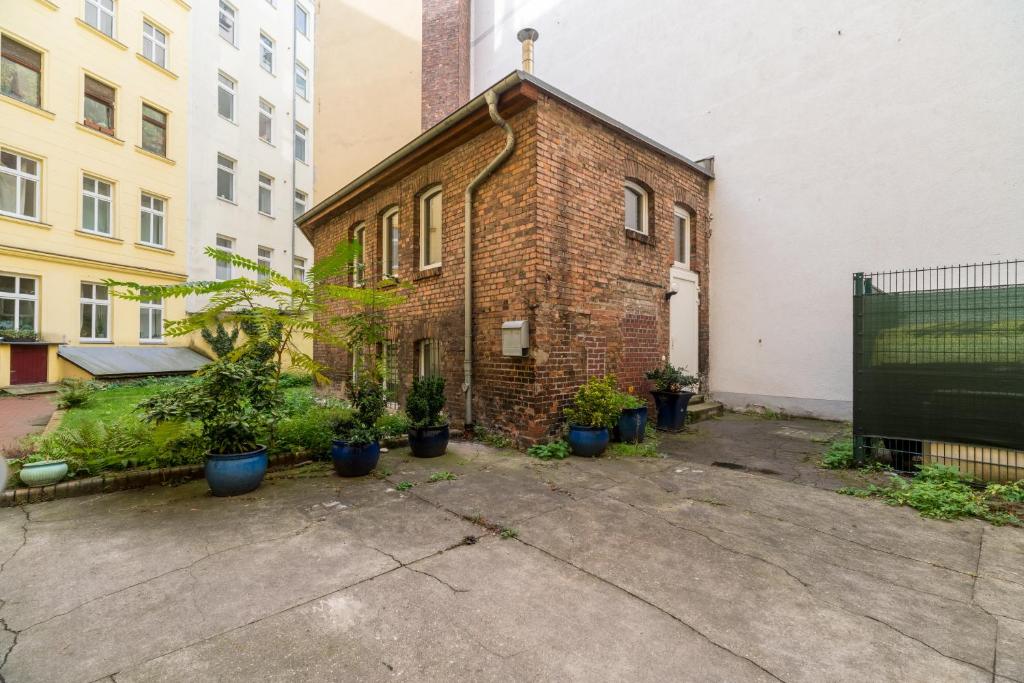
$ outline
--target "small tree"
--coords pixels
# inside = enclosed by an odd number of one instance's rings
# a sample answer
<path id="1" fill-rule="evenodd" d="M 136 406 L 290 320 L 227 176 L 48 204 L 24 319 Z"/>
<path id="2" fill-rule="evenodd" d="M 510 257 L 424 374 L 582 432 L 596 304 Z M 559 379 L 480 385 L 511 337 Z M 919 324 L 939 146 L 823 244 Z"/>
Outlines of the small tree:
<path id="1" fill-rule="evenodd" d="M 438 427 L 444 425 L 445 421 L 441 414 L 445 406 L 445 381 L 440 375 L 415 378 L 407 400 L 406 411 L 413 427 L 421 428 L 428 427 Z"/>

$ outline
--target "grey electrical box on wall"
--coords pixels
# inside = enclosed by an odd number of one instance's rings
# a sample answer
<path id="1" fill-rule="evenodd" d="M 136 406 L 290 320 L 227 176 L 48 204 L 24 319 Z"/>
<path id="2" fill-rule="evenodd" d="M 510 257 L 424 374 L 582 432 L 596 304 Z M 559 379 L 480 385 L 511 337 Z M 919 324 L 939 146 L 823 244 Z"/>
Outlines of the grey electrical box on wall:
<path id="1" fill-rule="evenodd" d="M 502 352 L 504 356 L 511 356 L 522 357 L 528 355 L 529 347 L 529 330 L 528 321 L 522 320 L 520 321 L 505 321 L 502 325 Z"/>

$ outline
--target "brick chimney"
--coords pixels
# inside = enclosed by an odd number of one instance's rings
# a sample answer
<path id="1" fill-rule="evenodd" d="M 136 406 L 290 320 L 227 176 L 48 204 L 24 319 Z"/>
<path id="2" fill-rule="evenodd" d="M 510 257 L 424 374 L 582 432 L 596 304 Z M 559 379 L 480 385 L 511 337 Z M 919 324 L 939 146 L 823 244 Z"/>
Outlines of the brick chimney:
<path id="1" fill-rule="evenodd" d="M 468 101 L 470 88 L 469 52 L 470 46 L 470 12 L 471 0 L 422 0 L 422 36 L 421 117 L 422 129 L 426 130 Z"/>

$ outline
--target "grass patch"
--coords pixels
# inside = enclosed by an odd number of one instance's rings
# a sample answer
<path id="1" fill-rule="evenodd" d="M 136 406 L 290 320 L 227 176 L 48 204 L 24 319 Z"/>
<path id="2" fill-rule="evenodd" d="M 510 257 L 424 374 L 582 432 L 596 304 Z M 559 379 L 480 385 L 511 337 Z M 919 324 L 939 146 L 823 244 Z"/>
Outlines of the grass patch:
<path id="1" fill-rule="evenodd" d="M 428 481 L 432 483 L 442 481 L 448 481 L 457 479 L 457 475 L 447 471 L 442 471 L 438 472 L 434 472 L 429 476 Z"/>
<path id="2" fill-rule="evenodd" d="M 62 427 L 76 428 L 85 423 L 101 421 L 107 423 L 134 414 L 135 407 L 139 402 L 152 396 L 183 381 L 177 378 L 135 382 L 109 385 L 92 394 L 84 404 L 68 410 L 61 423 Z"/>
<path id="3" fill-rule="evenodd" d="M 568 443 L 560 440 L 544 444 L 539 444 L 532 446 L 527 450 L 527 454 L 532 457 L 543 460 L 561 460 L 567 458 L 570 454 L 570 449 Z"/>
<path id="4" fill-rule="evenodd" d="M 832 441 L 829 447 L 822 456 L 819 465 L 826 469 L 850 469 L 854 467 L 854 452 L 852 435 L 844 435 Z"/>
<path id="5" fill-rule="evenodd" d="M 615 442 L 610 445 L 608 451 L 609 456 L 618 457 L 631 457 L 654 458 L 659 457 L 658 449 L 659 443 L 659 436 L 657 431 L 648 423 L 645 433 L 645 437 L 643 441 L 637 444 L 621 442 Z"/>
<path id="6" fill-rule="evenodd" d="M 409 490 L 414 487 L 414 483 L 407 481 L 402 481 L 395 485 L 395 489 L 398 491 L 405 491 Z"/>

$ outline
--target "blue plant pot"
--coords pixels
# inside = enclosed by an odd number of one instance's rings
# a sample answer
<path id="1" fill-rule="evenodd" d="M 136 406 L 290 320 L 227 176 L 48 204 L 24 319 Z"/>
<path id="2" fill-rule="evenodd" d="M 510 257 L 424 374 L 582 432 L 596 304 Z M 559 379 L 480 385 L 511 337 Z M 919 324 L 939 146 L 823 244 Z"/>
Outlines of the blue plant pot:
<path id="1" fill-rule="evenodd" d="M 677 393 L 673 392 L 652 391 L 657 412 L 656 429 L 662 431 L 679 432 L 685 427 L 688 403 L 694 394 L 686 391 Z"/>
<path id="2" fill-rule="evenodd" d="M 422 458 L 429 458 L 438 457 L 444 454 L 449 442 L 450 432 L 448 424 L 438 427 L 409 428 L 408 441 L 412 456 Z"/>
<path id="3" fill-rule="evenodd" d="M 609 429 L 602 427 L 589 427 L 570 425 L 567 441 L 574 455 L 586 457 L 595 457 L 601 455 L 608 446 L 610 439 Z"/>
<path id="4" fill-rule="evenodd" d="M 350 444 L 340 440 L 332 440 L 332 446 L 331 455 L 335 470 L 341 477 L 356 477 L 368 475 L 378 464 L 380 452 L 379 440 L 368 444 Z"/>
<path id="5" fill-rule="evenodd" d="M 206 454 L 205 475 L 210 491 L 216 496 L 231 496 L 243 494 L 258 488 L 267 470 L 268 459 L 266 446 L 251 452 L 238 454 Z"/>
<path id="6" fill-rule="evenodd" d="M 644 439 L 648 416 L 648 410 L 647 406 L 642 406 L 638 408 L 623 409 L 620 415 L 616 428 L 618 440 L 622 442 L 636 444 L 641 443 Z"/>

